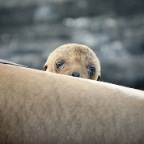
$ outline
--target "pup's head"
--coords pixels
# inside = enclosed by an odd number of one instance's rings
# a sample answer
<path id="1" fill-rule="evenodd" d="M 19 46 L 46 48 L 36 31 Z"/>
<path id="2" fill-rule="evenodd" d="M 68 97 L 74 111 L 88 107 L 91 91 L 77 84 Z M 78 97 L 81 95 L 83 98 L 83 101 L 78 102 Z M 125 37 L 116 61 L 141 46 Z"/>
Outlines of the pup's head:
<path id="1" fill-rule="evenodd" d="M 46 71 L 55 73 L 68 75 L 71 76 L 84 78 L 96 80 L 99 80 L 101 73 L 101 69 L 99 60 L 93 51 L 88 47 L 84 45 L 76 44 L 65 44 L 67 45 L 63 45 L 54 50 L 49 56 L 44 66 L 45 70 Z"/>

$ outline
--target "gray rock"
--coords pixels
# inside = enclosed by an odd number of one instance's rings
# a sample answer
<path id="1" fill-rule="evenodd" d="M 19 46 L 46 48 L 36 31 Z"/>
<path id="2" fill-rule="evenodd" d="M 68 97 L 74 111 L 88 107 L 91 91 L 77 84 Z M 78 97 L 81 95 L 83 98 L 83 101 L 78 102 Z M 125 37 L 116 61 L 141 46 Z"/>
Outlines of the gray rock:
<path id="1" fill-rule="evenodd" d="M 0 11 L 0 59 L 4 59 L 28 66 L 32 68 L 43 69 L 43 65 L 45 62 L 49 53 L 59 46 L 66 43 L 80 43 L 85 44 L 92 48 L 95 51 L 101 62 L 102 68 L 102 81 L 105 81 L 140 89 L 144 89 L 144 8 L 143 10 L 144 4 L 142 0 L 126 1 L 123 0 L 119 1 L 107 0 L 109 1 L 85 0 L 74 1 L 72 0 L 53 0 L 55 1 L 47 0 L 35 1 L 35 3 L 30 0 L 24 0 L 20 2 L 18 0 L 14 0 L 10 2 L 7 0 L 1 0 L 0 3 L 1 8 Z"/>

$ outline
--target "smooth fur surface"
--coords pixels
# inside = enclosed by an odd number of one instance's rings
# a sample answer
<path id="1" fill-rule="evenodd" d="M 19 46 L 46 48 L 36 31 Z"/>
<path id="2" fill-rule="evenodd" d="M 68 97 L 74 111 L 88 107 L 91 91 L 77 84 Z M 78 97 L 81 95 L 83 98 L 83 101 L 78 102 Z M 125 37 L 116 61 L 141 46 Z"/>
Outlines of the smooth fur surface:
<path id="1" fill-rule="evenodd" d="M 94 52 L 88 47 L 84 45 L 80 44 L 65 44 L 55 49 L 49 56 L 44 66 L 46 71 L 55 73 L 78 77 L 90 79 L 97 80 L 100 78 L 101 74 L 101 69 L 100 62 L 98 58 Z M 57 68 L 56 63 L 58 62 L 63 62 L 63 65 L 59 68 Z M 92 70 L 95 69 L 94 71 Z"/>
<path id="2" fill-rule="evenodd" d="M 0 64 L 0 144 L 144 144 L 144 92 L 137 90 L 106 83 L 89 80 L 62 75 L 26 68 Z"/>

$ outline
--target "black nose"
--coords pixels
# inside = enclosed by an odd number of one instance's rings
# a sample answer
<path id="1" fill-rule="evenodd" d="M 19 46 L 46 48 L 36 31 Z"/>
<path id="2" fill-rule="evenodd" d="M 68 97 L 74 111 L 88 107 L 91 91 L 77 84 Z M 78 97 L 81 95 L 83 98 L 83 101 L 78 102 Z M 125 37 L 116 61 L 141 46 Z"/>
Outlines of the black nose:
<path id="1" fill-rule="evenodd" d="M 80 77 L 80 73 L 76 72 L 72 72 L 71 76 L 76 77 Z"/>

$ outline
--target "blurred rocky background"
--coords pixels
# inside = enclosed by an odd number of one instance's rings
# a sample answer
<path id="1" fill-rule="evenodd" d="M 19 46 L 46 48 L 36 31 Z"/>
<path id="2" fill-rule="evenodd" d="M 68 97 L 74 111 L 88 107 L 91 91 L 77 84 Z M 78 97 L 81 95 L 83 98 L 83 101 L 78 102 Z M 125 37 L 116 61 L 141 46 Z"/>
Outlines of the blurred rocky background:
<path id="1" fill-rule="evenodd" d="M 47 57 L 52 50 L 61 45 L 67 43 L 81 43 L 90 47 L 95 51 L 101 62 L 102 68 L 102 81 L 104 81 L 144 90 L 144 0 L 70 0 L 0 0 L 0 59 L 4 59 L 29 66 L 30 68 L 43 69 L 43 65 L 47 58 Z"/>

